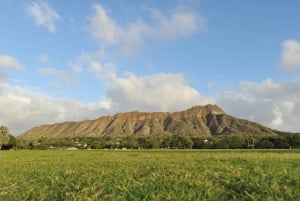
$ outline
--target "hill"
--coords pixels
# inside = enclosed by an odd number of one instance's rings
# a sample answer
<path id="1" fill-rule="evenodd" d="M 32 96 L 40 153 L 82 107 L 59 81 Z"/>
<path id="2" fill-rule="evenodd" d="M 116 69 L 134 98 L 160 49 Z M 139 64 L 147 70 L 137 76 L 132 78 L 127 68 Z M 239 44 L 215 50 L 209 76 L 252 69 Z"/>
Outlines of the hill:
<path id="1" fill-rule="evenodd" d="M 179 112 L 153 112 L 149 113 L 136 111 L 125 113 L 121 113 L 111 116 L 104 116 L 94 120 L 87 120 L 79 122 L 67 122 L 41 126 L 33 128 L 22 134 L 19 138 L 24 139 L 31 139 L 41 137 L 53 138 L 87 136 L 92 137 L 113 136 L 118 137 L 134 135 L 144 136 L 153 135 L 168 135 L 172 134 L 188 136 L 205 136 L 231 134 L 272 135 L 277 135 L 277 132 L 271 129 L 256 123 L 247 120 L 236 118 L 225 113 L 221 108 L 216 105 L 207 105 L 205 106 L 195 106 L 187 110 Z"/>

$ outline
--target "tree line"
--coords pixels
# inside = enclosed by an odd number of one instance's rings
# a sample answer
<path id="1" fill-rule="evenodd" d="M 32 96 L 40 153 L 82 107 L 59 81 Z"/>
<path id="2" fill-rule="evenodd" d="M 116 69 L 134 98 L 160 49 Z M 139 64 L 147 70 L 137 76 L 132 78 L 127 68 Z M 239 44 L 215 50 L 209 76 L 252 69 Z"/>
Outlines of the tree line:
<path id="1" fill-rule="evenodd" d="M 251 148 L 260 149 L 300 149 L 300 135 L 295 135 L 287 136 L 255 138 L 247 138 L 243 136 L 223 136 L 203 138 L 204 137 L 190 137 L 173 135 L 171 136 L 156 137 L 148 136 L 132 136 L 121 138 L 117 138 L 108 136 L 102 137 L 79 137 L 73 138 L 69 137 L 59 138 L 45 138 L 43 137 L 36 140 L 19 140 L 13 137 L 11 137 L 7 144 L 2 146 L 3 149 L 36 149 L 40 150 L 53 149 L 65 149 L 69 148 L 84 149 L 253 149 Z"/>
<path id="2" fill-rule="evenodd" d="M 9 129 L 5 126 L 0 126 L 0 149 L 65 149 L 69 148 L 84 149 L 247 149 L 251 148 L 264 149 L 300 149 L 300 134 L 295 134 L 267 137 L 260 137 L 248 135 L 228 135 L 205 137 L 191 137 L 178 135 L 158 136 L 137 136 L 133 135 L 125 137 L 114 137 L 110 136 L 98 137 L 74 137 L 52 138 L 47 138 L 43 137 L 33 140 L 24 140 L 18 139 L 9 134 Z"/>

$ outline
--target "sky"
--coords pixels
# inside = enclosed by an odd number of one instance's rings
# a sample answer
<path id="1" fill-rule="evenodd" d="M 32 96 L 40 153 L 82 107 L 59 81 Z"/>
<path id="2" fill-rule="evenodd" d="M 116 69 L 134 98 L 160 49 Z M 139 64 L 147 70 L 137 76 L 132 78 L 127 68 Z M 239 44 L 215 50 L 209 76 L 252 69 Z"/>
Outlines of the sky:
<path id="1" fill-rule="evenodd" d="M 249 1 L 229 0 L 224 1 L 208 0 L 126 0 L 80 0 L 74 1 L 48 0 L 0 0 L 0 124 L 8 126 L 12 134 L 16 136 L 33 127 L 52 123 L 90 119 L 95 119 L 101 116 L 130 111 L 181 111 L 196 105 L 217 104 L 227 113 L 236 117 L 254 121 L 277 130 L 295 132 L 300 132 L 300 27 L 300 0 L 253 0 Z"/>

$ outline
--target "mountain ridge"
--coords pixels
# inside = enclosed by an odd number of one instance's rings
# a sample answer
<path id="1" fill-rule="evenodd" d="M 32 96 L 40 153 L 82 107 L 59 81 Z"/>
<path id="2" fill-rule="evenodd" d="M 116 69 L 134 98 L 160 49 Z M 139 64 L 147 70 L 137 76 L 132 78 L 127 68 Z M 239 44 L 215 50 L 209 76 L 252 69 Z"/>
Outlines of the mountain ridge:
<path id="1" fill-rule="evenodd" d="M 42 137 L 52 138 L 69 137 L 80 137 L 85 136 L 92 137 L 115 136 L 119 137 L 133 135 L 145 136 L 152 135 L 156 136 L 167 135 L 202 136 L 206 136 L 230 134 L 272 135 L 277 135 L 276 131 L 257 123 L 242 119 L 236 118 L 225 113 L 219 106 L 209 104 L 204 106 L 195 106 L 189 109 L 177 112 L 142 112 L 134 111 L 123 113 L 119 113 L 109 116 L 103 116 L 93 120 L 86 120 L 78 122 L 71 122 L 57 123 L 49 125 L 44 125 L 32 128 L 19 136 L 19 138 L 28 139 Z"/>

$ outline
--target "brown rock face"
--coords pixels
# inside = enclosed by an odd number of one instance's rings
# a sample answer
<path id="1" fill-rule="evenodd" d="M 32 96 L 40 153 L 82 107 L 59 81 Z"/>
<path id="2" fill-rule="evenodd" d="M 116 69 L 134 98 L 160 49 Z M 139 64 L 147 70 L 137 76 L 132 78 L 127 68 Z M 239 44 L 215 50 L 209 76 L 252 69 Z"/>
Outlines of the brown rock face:
<path id="1" fill-rule="evenodd" d="M 240 134 L 263 135 L 276 135 L 276 133 L 271 129 L 250 121 L 235 118 L 227 114 L 219 107 L 215 105 L 208 105 L 204 106 L 196 106 L 184 111 L 171 113 L 155 112 L 151 113 L 141 112 L 136 112 L 120 113 L 113 116 L 105 116 L 95 120 L 87 120 L 80 122 L 68 122 L 42 126 L 33 128 L 21 135 L 20 138 L 27 139 L 37 138 L 42 136 L 50 138 L 67 137 L 88 136 L 92 137 L 113 136 L 119 137 L 133 135 L 139 135 L 143 136 L 152 135 L 157 135 L 157 136 L 174 134 L 188 136 L 206 136 L 226 134 Z"/>

